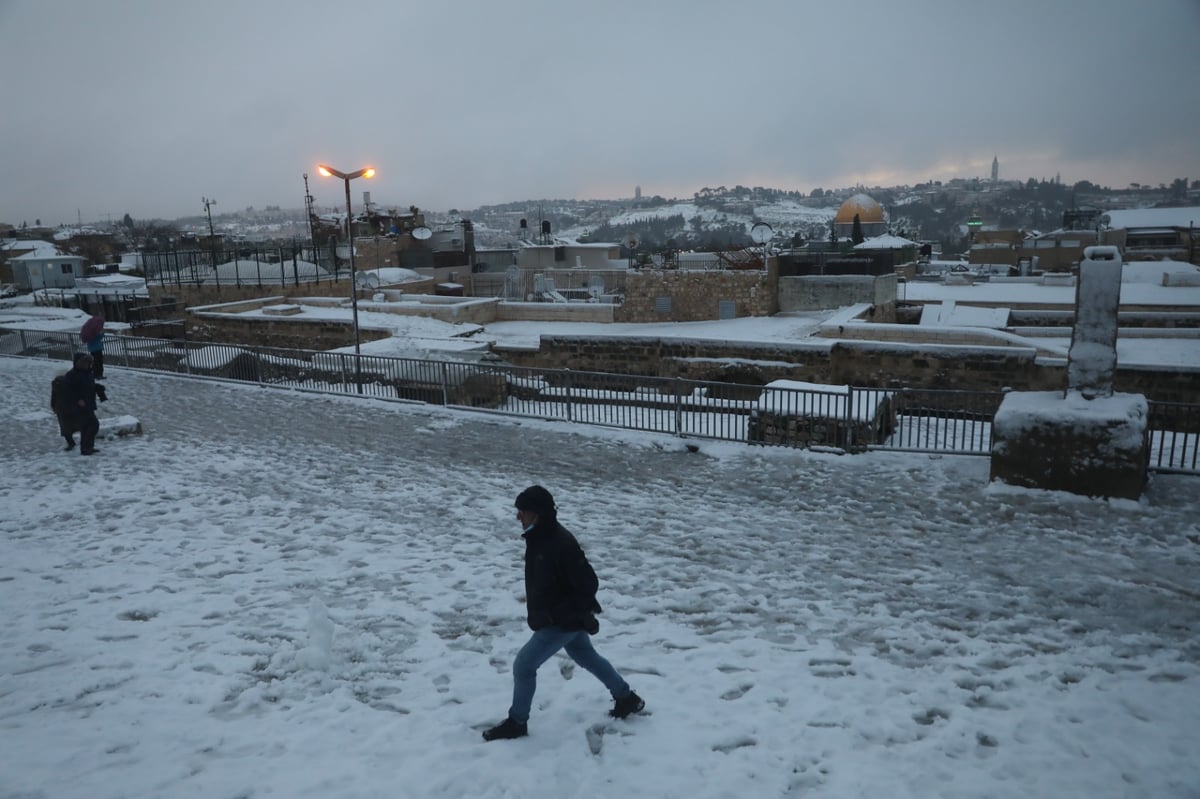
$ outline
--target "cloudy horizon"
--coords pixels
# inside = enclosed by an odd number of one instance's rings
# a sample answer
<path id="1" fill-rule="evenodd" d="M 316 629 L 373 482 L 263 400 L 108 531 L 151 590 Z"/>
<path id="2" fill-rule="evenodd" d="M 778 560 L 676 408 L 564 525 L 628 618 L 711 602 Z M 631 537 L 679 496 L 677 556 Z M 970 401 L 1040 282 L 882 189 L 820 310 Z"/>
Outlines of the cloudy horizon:
<path id="1" fill-rule="evenodd" d="M 443 210 L 538 198 L 615 199 L 642 193 L 686 198 L 705 186 L 758 185 L 790 190 L 903 184 L 988 176 L 995 156 L 1004 179 L 1086 180 L 1114 188 L 1200 178 L 1200 105 L 1188 76 L 1200 74 L 1200 4 L 1194 0 L 1096 1 L 1084 16 L 1070 0 L 1009 0 L 984 14 L 966 12 L 954 0 L 862 1 L 852 9 L 770 0 L 733 4 L 704 0 L 617 1 L 567 10 L 547 0 L 442 4 L 370 0 L 347 7 L 267 0 L 180 5 L 134 0 L 94 4 L 0 0 L 0 69 L 3 73 L 0 222 L 52 225 L 201 215 L 203 197 L 216 198 L 218 213 L 262 206 L 303 207 L 305 173 L 318 208 L 338 207 L 345 193 L 341 182 L 316 175 L 319 161 L 347 171 L 371 164 L 379 175 L 352 185 L 356 203 L 365 189 L 379 205 Z"/>

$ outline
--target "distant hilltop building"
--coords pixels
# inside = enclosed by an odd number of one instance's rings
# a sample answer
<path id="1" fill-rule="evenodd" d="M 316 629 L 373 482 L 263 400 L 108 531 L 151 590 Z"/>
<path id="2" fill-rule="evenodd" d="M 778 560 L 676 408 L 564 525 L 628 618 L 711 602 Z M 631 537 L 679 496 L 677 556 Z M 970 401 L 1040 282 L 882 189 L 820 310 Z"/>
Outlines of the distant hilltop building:
<path id="1" fill-rule="evenodd" d="M 639 201 L 642 197 L 642 190 L 639 184 L 635 188 L 635 199 Z"/>
<path id="2" fill-rule="evenodd" d="M 858 216 L 863 236 L 867 238 L 882 235 L 888 232 L 883 210 L 879 203 L 868 195 L 860 193 L 852 196 L 843 202 L 834 218 L 834 230 L 839 238 L 850 238 L 853 232 L 854 217 Z"/>
<path id="3" fill-rule="evenodd" d="M 991 181 L 994 183 L 998 182 L 999 178 L 999 173 L 998 156 L 994 156 L 992 165 L 991 170 Z"/>

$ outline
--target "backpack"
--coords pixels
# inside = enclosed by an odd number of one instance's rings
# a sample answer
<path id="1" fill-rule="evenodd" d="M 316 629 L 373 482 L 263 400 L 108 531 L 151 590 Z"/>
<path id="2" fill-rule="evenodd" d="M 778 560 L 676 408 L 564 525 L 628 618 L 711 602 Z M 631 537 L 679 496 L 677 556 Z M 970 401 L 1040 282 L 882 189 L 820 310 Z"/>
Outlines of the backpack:
<path id="1" fill-rule="evenodd" d="M 65 379 L 66 375 L 64 373 L 53 378 L 51 382 L 51 408 L 56 415 L 61 415 L 69 413 L 71 402 L 68 396 L 68 388 Z"/>

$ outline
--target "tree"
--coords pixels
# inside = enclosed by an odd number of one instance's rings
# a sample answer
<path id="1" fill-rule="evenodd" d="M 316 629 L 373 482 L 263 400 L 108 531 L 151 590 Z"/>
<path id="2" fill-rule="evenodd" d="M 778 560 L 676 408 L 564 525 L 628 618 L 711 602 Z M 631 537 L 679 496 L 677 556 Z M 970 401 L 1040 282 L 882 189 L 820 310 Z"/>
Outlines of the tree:
<path id="1" fill-rule="evenodd" d="M 863 232 L 859 214 L 854 215 L 852 226 L 851 237 L 853 244 L 857 245 L 862 243 L 865 239 Z"/>
<path id="2" fill-rule="evenodd" d="M 125 213 L 122 222 L 122 226 L 128 230 L 132 230 L 134 227 L 134 221 L 129 213 Z"/>

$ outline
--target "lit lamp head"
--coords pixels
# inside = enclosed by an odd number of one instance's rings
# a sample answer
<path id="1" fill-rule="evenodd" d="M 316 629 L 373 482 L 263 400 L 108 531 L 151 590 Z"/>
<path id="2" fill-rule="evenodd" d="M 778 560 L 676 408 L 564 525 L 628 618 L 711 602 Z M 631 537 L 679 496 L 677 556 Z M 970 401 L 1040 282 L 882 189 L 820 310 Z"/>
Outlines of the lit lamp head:
<path id="1" fill-rule="evenodd" d="M 371 167 L 366 167 L 350 173 L 344 173 L 332 167 L 320 163 L 317 168 L 319 173 L 326 177 L 334 177 L 348 181 L 360 177 L 371 178 L 375 176 L 376 170 Z"/>

